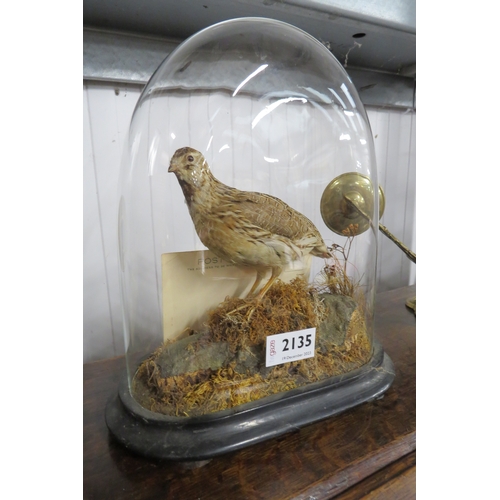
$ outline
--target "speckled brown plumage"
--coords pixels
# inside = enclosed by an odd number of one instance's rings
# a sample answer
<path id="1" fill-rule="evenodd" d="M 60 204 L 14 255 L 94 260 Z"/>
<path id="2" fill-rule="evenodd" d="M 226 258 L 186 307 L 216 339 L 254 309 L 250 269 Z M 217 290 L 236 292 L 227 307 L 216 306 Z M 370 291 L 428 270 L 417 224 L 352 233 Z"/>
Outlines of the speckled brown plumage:
<path id="1" fill-rule="evenodd" d="M 267 270 L 271 268 L 272 276 L 257 296 L 261 299 L 286 265 L 310 253 L 315 256 L 326 258 L 331 256 L 318 230 L 309 219 L 289 206 L 278 198 L 262 193 L 237 190 L 220 182 L 213 176 L 203 155 L 195 149 L 184 147 L 176 151 L 171 160 L 169 170 L 175 174 L 183 191 L 196 231 L 202 243 L 218 257 L 236 265 L 256 268 L 257 278 L 249 294 L 250 295 L 256 290 Z"/>

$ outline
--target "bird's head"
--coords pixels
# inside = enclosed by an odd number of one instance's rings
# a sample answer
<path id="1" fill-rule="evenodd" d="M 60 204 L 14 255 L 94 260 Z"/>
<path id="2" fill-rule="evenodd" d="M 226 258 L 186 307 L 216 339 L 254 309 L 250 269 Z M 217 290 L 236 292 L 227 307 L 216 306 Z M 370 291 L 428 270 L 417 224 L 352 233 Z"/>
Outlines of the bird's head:
<path id="1" fill-rule="evenodd" d="M 172 157 L 169 166 L 168 172 L 173 172 L 176 176 L 181 186 L 186 184 L 195 187 L 201 187 L 208 176 L 210 176 L 210 171 L 207 163 L 202 153 L 190 147 L 184 147 L 177 150 Z"/>

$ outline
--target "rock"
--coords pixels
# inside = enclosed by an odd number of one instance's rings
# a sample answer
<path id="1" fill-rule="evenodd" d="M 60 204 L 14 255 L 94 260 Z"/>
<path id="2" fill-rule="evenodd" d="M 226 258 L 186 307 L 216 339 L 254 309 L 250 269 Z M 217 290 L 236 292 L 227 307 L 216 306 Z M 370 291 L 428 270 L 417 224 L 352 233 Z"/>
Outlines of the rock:
<path id="1" fill-rule="evenodd" d="M 343 345 L 348 327 L 353 313 L 358 306 L 356 302 L 351 298 L 346 296 L 324 293 L 319 296 L 327 310 L 327 316 L 319 325 L 318 330 L 319 344 L 323 352 L 329 350 L 332 344 L 336 346 Z"/>
<path id="2" fill-rule="evenodd" d="M 200 370 L 209 369 L 216 370 L 228 364 L 231 357 L 228 344 L 225 342 L 212 343 L 204 341 L 206 336 L 203 334 L 195 334 L 181 339 L 165 347 L 158 356 L 155 361 L 160 368 L 162 378 L 190 373 Z"/>
<path id="3" fill-rule="evenodd" d="M 263 362 L 265 365 L 265 354 L 263 351 L 262 346 L 258 346 L 253 346 L 242 349 L 237 352 L 235 359 L 236 363 L 235 370 L 239 373 L 248 373 L 252 374 L 257 373 Z"/>

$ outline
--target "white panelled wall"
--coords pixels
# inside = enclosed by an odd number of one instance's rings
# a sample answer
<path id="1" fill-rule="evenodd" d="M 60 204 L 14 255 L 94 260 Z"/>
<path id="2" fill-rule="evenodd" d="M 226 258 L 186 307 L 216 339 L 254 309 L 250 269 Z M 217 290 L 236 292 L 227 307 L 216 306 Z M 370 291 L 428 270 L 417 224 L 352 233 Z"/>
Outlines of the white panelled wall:
<path id="1" fill-rule="evenodd" d="M 134 108 L 143 86 L 89 82 L 85 82 L 83 92 L 84 138 L 84 173 L 83 178 L 84 194 L 84 221 L 83 301 L 84 363 L 124 354 L 120 301 L 117 236 L 118 180 L 122 148 Z M 380 183 L 386 195 L 386 209 L 381 221 L 398 239 L 415 251 L 415 113 L 411 111 L 390 110 L 367 108 L 375 144 Z M 377 290 L 384 291 L 415 283 L 415 267 L 395 244 L 379 233 L 378 275 Z"/>

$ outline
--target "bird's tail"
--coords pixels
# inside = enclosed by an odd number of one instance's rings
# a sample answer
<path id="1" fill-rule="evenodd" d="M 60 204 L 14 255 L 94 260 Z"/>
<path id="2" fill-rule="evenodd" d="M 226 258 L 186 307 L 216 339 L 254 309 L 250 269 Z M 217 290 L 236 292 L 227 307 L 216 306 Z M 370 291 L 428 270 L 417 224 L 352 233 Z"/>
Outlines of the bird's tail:
<path id="1" fill-rule="evenodd" d="M 324 242 L 322 240 L 318 241 L 318 237 L 314 233 L 306 236 L 295 242 L 299 248 L 303 248 L 305 252 L 310 253 L 315 256 L 323 258 L 329 258 L 332 256 Z"/>
<path id="2" fill-rule="evenodd" d="M 311 252 L 312 255 L 323 258 L 327 259 L 332 257 L 332 254 L 329 252 L 327 247 L 323 243 L 323 245 L 315 247 Z"/>

